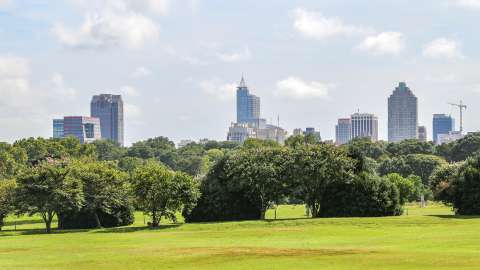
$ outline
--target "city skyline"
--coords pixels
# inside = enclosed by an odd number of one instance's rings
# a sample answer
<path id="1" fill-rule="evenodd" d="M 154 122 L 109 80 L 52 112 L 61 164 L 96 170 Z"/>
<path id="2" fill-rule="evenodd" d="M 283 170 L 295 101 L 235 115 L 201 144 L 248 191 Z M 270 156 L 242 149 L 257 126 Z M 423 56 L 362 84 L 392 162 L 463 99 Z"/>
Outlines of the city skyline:
<path id="1" fill-rule="evenodd" d="M 438 113 L 452 114 L 458 120 L 458 111 L 451 108 L 448 102 L 469 101 L 464 123 L 466 132 L 480 130 L 480 123 L 473 116 L 480 113 L 474 102 L 480 98 L 480 81 L 476 73 L 480 60 L 475 30 L 471 27 L 477 20 L 480 10 L 466 1 L 446 0 L 426 0 L 412 5 L 410 0 L 391 3 L 374 3 L 365 0 L 353 1 L 232 1 L 227 5 L 219 5 L 211 1 L 160 1 L 165 5 L 149 6 L 152 1 L 100 0 L 51 1 L 38 0 L 34 6 L 26 0 L 0 1 L 0 95 L 0 125 L 9 128 L 0 129 L 0 140 L 10 142 L 23 137 L 49 137 L 52 133 L 51 119 L 64 115 L 89 115 L 88 104 L 92 95 L 104 92 L 123 95 L 125 100 L 125 144 L 156 136 L 167 136 L 173 140 L 209 138 L 223 140 L 229 124 L 235 119 L 234 100 L 238 78 L 244 71 L 250 85 L 255 85 L 255 94 L 262 98 L 263 118 L 276 120 L 280 114 L 280 125 L 290 132 L 297 127 L 316 127 L 326 140 L 335 138 L 335 125 L 338 119 L 358 110 L 377 114 L 379 121 L 379 139 L 386 140 L 388 135 L 386 98 L 397 81 L 405 81 L 414 90 L 419 102 L 419 124 L 432 131 L 432 115 Z M 392 19 L 400 13 L 410 14 L 408 22 Z M 132 21 L 131 29 L 125 26 L 126 21 Z"/>

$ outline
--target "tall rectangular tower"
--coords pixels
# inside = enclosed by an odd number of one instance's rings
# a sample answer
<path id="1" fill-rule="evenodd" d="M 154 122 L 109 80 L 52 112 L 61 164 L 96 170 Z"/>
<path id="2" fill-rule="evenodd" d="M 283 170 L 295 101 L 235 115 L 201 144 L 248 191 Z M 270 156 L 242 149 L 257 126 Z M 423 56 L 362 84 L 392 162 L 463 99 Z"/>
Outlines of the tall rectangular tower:
<path id="1" fill-rule="evenodd" d="M 91 117 L 98 117 L 100 120 L 102 138 L 114 141 L 123 147 L 124 143 L 124 126 L 123 103 L 122 99 L 120 95 L 102 94 L 93 96 L 91 103 Z"/>
<path id="2" fill-rule="evenodd" d="M 373 114 L 363 113 L 356 113 L 351 116 L 352 138 L 370 138 L 373 142 L 378 141 L 378 117 Z"/>
<path id="3" fill-rule="evenodd" d="M 418 103 L 417 98 L 404 82 L 400 82 L 398 87 L 394 90 L 392 94 L 388 99 L 388 138 L 390 142 L 397 142 L 408 139 L 418 139 Z"/>
<path id="4" fill-rule="evenodd" d="M 352 137 L 352 122 L 350 118 L 340 118 L 342 119 L 338 119 L 338 124 L 337 124 L 335 129 L 336 133 L 336 143 L 337 145 L 341 145 L 349 143 Z"/>

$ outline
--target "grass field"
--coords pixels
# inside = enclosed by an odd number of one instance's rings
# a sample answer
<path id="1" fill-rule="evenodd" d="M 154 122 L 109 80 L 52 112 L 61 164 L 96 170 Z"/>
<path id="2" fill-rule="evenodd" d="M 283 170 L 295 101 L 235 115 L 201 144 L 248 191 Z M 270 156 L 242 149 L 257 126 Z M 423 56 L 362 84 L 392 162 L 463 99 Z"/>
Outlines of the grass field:
<path id="1" fill-rule="evenodd" d="M 449 208 L 439 205 L 431 205 L 423 210 L 411 205 L 407 214 L 401 217 L 369 218 L 306 219 L 302 206 L 281 206 L 276 213 L 278 220 L 195 224 L 167 224 L 156 230 L 145 228 L 143 224 L 143 215 L 139 212 L 136 224 L 124 228 L 81 231 L 58 231 L 52 235 L 46 235 L 41 231 L 43 224 L 36 218 L 23 218 L 17 221 L 17 231 L 13 231 L 15 219 L 10 219 L 4 232 L 0 232 L 0 269 L 90 269 L 226 269 L 363 269 L 480 269 L 480 218 L 468 218 L 454 217 Z M 269 211 L 268 218 L 274 218 L 274 211 Z"/>

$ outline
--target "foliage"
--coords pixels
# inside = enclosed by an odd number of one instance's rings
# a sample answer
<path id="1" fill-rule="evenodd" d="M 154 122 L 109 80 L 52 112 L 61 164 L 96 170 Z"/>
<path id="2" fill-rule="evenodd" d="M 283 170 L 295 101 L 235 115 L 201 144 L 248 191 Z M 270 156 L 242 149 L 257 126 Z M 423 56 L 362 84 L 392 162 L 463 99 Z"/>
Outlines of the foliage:
<path id="1" fill-rule="evenodd" d="M 4 220 L 8 215 L 10 213 L 14 211 L 14 203 L 16 183 L 14 180 L 1 180 L 0 178 L 0 230 L 1 230 L 4 224 Z"/>
<path id="2" fill-rule="evenodd" d="M 228 176 L 232 178 L 232 184 L 240 186 L 237 189 L 245 190 L 247 195 L 253 202 L 257 202 L 260 213 L 260 218 L 264 220 L 266 211 L 272 206 L 278 203 L 287 193 L 288 177 L 286 173 L 286 160 L 289 157 L 288 150 L 277 147 L 265 147 L 263 148 L 248 148 L 237 152 L 226 162 L 226 169 Z"/>
<path id="3" fill-rule="evenodd" d="M 285 144 L 288 147 L 293 148 L 297 148 L 302 146 L 318 144 L 322 142 L 313 134 L 301 135 L 302 134 L 298 135 L 295 135 L 291 136 L 286 139 Z"/>
<path id="4" fill-rule="evenodd" d="M 183 173 L 176 173 L 158 163 L 150 162 L 145 165 L 137 168 L 132 175 L 132 186 L 136 201 L 139 208 L 150 215 L 152 219 L 152 226 L 157 227 L 163 217 L 171 220 L 176 221 L 176 212 L 181 211 L 188 213 L 190 209 L 194 207 L 199 195 L 197 182 L 191 177 Z"/>
<path id="5" fill-rule="evenodd" d="M 347 157 L 346 153 L 332 145 L 321 145 L 300 147 L 293 151 L 293 155 L 291 165 L 286 171 L 288 171 L 293 182 L 294 186 L 298 187 L 298 195 L 308 206 L 313 217 L 319 217 L 321 202 L 326 193 L 328 186 L 337 181 L 342 182 L 347 181 L 350 175 L 353 170 L 354 160 Z"/>
<path id="6" fill-rule="evenodd" d="M 122 208 L 124 211 L 131 210 L 132 204 L 129 199 L 127 181 L 127 176 L 115 168 L 113 164 L 106 162 L 90 162 L 83 160 L 79 160 L 69 164 L 70 169 L 69 176 L 73 179 L 82 183 L 84 200 L 84 204 L 79 212 L 84 213 L 85 216 L 90 216 L 94 223 L 94 228 L 98 228 L 107 225 L 102 223 L 100 215 L 106 216 L 110 215 L 115 216 Z M 69 221 L 69 227 L 83 228 L 80 224 L 76 227 L 74 223 L 75 218 L 68 216 L 74 216 L 78 213 L 74 211 L 59 212 L 59 227 L 64 228 L 63 221 Z M 84 223 L 84 221 L 79 221 L 79 223 Z"/>
<path id="7" fill-rule="evenodd" d="M 344 145 L 349 153 L 361 153 L 364 157 L 368 157 L 377 160 L 385 158 L 388 154 L 386 150 L 386 146 L 384 142 L 373 142 L 368 138 L 355 138 L 348 143 L 349 144 Z"/>
<path id="8" fill-rule="evenodd" d="M 469 158 L 463 166 L 459 167 L 457 172 L 448 172 L 454 174 L 449 176 L 450 180 L 447 182 L 440 182 L 437 189 L 437 197 L 443 201 L 443 202 L 452 204 L 457 214 L 462 215 L 480 215 L 480 155 L 476 155 L 476 156 Z"/>
<path id="9" fill-rule="evenodd" d="M 365 173 L 359 175 L 354 177 L 352 181 L 335 181 L 327 187 L 325 194 L 322 198 L 321 205 L 322 209 L 320 212 L 320 217 L 364 217 L 387 216 L 395 216 L 403 214 L 399 196 L 399 192 L 395 184 L 373 175 Z"/>
<path id="10" fill-rule="evenodd" d="M 424 185 L 429 186 L 430 176 L 434 170 L 438 167 L 446 165 L 446 161 L 442 158 L 435 156 L 431 155 L 417 154 L 411 154 L 411 155 L 395 157 L 385 160 L 380 164 L 379 169 L 379 174 L 383 176 L 392 173 L 397 173 L 405 177 L 412 175 L 420 176 Z"/>
<path id="11" fill-rule="evenodd" d="M 248 196 L 246 191 L 243 186 L 236 184 L 234 179 L 230 176 L 227 165 L 230 160 L 232 153 L 224 156 L 214 164 L 207 174 L 201 182 L 200 189 L 201 195 L 196 206 L 191 212 L 184 215 L 187 222 L 225 221 L 248 220 L 260 219 L 261 213 L 258 203 L 251 200 Z"/>
<path id="12" fill-rule="evenodd" d="M 42 162 L 37 166 L 30 169 L 19 175 L 17 179 L 16 200 L 16 206 L 17 214 L 25 213 L 31 215 L 40 214 L 45 224 L 47 233 L 51 233 L 51 224 L 55 215 L 63 212 L 79 210 L 83 205 L 82 183 L 76 179 L 69 177 L 69 170 L 67 164 L 60 162 Z"/>
<path id="13" fill-rule="evenodd" d="M 480 150 L 480 133 L 472 133 L 457 141 L 453 142 L 450 152 L 448 155 L 449 160 L 452 161 L 457 162 L 465 160 Z"/>
<path id="14" fill-rule="evenodd" d="M 418 195 L 420 191 L 417 190 L 417 187 L 415 181 L 416 178 L 412 177 L 406 178 L 402 177 L 401 175 L 396 173 L 392 173 L 385 176 L 384 178 L 388 181 L 394 184 L 397 188 L 399 192 L 399 196 L 400 204 L 403 205 L 408 202 L 410 202 L 418 199 Z M 420 183 L 421 185 L 421 179 L 419 179 Z"/>
<path id="15" fill-rule="evenodd" d="M 394 157 L 415 154 L 422 154 L 433 155 L 435 150 L 434 144 L 431 142 L 422 142 L 416 139 L 412 139 L 410 140 L 404 140 L 400 142 L 394 143 L 389 143 L 386 148 L 386 150 L 390 155 Z"/>

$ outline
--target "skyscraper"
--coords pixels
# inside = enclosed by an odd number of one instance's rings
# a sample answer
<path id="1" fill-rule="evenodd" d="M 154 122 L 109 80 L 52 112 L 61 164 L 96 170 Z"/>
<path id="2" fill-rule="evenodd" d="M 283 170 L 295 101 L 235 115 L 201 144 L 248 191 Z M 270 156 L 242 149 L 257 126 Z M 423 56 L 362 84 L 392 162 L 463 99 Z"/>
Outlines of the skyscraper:
<path id="1" fill-rule="evenodd" d="M 114 141 L 118 143 L 123 146 L 124 142 L 124 126 L 123 103 L 122 99 L 120 95 L 102 94 L 93 96 L 91 103 L 91 117 L 98 117 L 100 120 L 102 138 Z"/>
<path id="2" fill-rule="evenodd" d="M 369 138 L 374 142 L 378 140 L 378 117 L 372 114 L 364 113 L 356 113 L 351 116 L 351 123 L 352 133 L 351 138 Z"/>
<path id="3" fill-rule="evenodd" d="M 433 117 L 433 139 L 434 143 L 438 144 L 439 142 L 439 135 L 445 135 L 450 134 L 450 132 L 454 131 L 455 127 L 454 120 L 451 116 L 444 114 L 434 114 Z"/>
<path id="4" fill-rule="evenodd" d="M 100 119 L 95 117 L 75 116 L 68 116 L 63 118 L 63 137 L 73 136 L 79 139 L 80 143 L 88 143 L 97 140 L 101 139 Z"/>
<path id="5" fill-rule="evenodd" d="M 248 87 L 246 85 L 244 78 L 242 77 L 240 84 L 237 89 L 237 123 L 250 123 L 255 124 L 260 118 L 260 98 L 254 95 L 250 94 Z"/>
<path id="6" fill-rule="evenodd" d="M 336 144 L 339 145 L 347 144 L 351 140 L 352 136 L 352 123 L 350 118 L 340 118 L 342 119 L 338 119 L 338 124 L 337 124 L 335 129 L 336 133 Z"/>
<path id="7" fill-rule="evenodd" d="M 392 95 L 388 99 L 388 138 L 390 142 L 398 142 L 407 139 L 416 139 L 418 135 L 418 103 L 417 98 L 404 82 L 400 82 L 398 87 L 394 90 Z"/>

